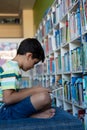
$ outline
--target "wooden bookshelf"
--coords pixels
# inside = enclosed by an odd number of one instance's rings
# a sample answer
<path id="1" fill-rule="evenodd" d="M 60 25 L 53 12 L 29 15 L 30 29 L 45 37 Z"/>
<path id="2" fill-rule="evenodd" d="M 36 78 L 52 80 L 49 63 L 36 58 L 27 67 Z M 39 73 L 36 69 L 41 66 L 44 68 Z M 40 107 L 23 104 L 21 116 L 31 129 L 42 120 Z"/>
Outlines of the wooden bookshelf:
<path id="1" fill-rule="evenodd" d="M 41 71 L 41 73 L 34 73 L 37 72 L 37 66 L 33 71 L 35 78 L 36 76 L 39 83 L 39 80 L 41 84 L 45 87 L 50 87 L 54 92 L 54 94 L 56 98 L 56 106 L 60 107 L 69 112 L 69 111 L 75 116 L 79 117 L 79 111 L 82 110 L 87 109 L 87 51 L 86 53 L 87 47 L 87 15 L 86 8 L 87 4 L 86 0 L 72 0 L 74 1 L 68 0 L 55 0 L 51 7 L 50 6 L 49 10 L 42 20 L 36 33 L 35 36 L 41 43 L 44 49 L 46 57 L 45 62 L 37 65 L 36 66 L 40 65 L 39 66 L 39 71 Z M 45 70 L 44 72 L 44 68 L 46 68 Z"/>

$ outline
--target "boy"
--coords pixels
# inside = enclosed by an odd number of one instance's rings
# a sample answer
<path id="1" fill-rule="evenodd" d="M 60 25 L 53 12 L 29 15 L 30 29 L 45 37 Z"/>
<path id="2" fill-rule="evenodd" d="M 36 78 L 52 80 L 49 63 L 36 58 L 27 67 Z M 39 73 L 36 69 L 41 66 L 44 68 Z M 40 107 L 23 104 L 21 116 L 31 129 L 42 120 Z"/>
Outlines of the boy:
<path id="1" fill-rule="evenodd" d="M 16 119 L 29 117 L 44 118 L 48 118 L 53 117 L 55 113 L 55 109 L 51 108 L 51 101 L 50 94 L 51 90 L 43 87 L 41 86 L 20 89 L 21 87 L 21 73 L 20 69 L 22 69 L 25 71 L 26 71 L 34 67 L 34 65 L 41 61 L 43 62 L 45 58 L 43 49 L 41 45 L 37 39 L 33 38 L 28 38 L 24 40 L 23 40 L 19 46 L 18 51 L 17 49 L 17 54 L 14 59 L 5 63 L 1 68 L 0 66 L 0 76 L 1 86 L 3 94 L 3 102 L 0 109 L 0 119 L 4 119 L 7 120 L 12 119 L 10 120 Z"/>

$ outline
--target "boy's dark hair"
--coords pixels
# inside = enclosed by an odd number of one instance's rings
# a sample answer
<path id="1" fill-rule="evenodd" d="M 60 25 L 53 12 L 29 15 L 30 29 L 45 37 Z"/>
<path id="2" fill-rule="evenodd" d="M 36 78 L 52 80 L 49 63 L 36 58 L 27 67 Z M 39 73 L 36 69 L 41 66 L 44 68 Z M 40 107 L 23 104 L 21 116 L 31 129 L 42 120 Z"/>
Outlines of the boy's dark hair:
<path id="1" fill-rule="evenodd" d="M 40 43 L 37 39 L 33 38 L 26 38 L 28 39 L 24 39 L 20 44 L 18 49 L 17 50 L 17 54 L 23 55 L 29 52 L 33 54 L 32 58 L 36 58 L 43 62 L 44 62 L 45 56 L 44 51 Z"/>

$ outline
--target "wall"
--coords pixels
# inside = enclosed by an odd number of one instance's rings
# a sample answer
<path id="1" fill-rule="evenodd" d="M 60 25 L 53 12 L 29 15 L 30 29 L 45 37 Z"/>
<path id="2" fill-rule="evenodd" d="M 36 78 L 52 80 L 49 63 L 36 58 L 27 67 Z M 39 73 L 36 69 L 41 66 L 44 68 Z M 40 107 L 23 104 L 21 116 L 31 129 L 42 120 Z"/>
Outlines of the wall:
<path id="1" fill-rule="evenodd" d="M 25 38 L 29 37 L 33 37 L 34 33 L 33 19 L 33 10 L 23 10 L 23 15 L 22 13 L 23 17 L 23 37 Z"/>
<path id="2" fill-rule="evenodd" d="M 0 24 L 0 38 L 17 38 L 15 37 L 19 38 L 23 38 L 32 37 L 34 36 L 34 29 L 33 22 L 34 24 L 33 19 L 33 10 L 23 10 L 22 13 L 22 22 L 19 26 L 19 23 L 18 25 L 14 24 Z"/>
<path id="3" fill-rule="evenodd" d="M 7 37 L 5 38 L 10 37 L 8 38 L 12 37 L 10 38 L 14 37 L 13 38 L 17 37 L 21 38 L 20 37 L 28 38 L 26 37 L 33 37 L 37 28 L 38 28 L 38 26 L 41 21 L 44 14 L 48 8 L 49 7 L 51 6 L 54 1 L 55 0 L 36 0 L 33 10 L 23 10 L 22 15 L 23 20 L 22 24 L 24 25 L 15 26 L 17 25 L 0 25 L 0 33 L 1 31 L 0 36 L 2 38 Z"/>
<path id="4" fill-rule="evenodd" d="M 23 37 L 22 30 L 22 25 L 10 24 L 0 24 L 0 38 L 19 38 Z"/>
<path id="5" fill-rule="evenodd" d="M 51 6 L 54 1 L 55 0 L 36 0 L 33 10 L 34 12 L 34 33 L 38 27 L 40 22 L 41 22 L 42 18 L 44 15 L 44 14 L 49 7 Z"/>

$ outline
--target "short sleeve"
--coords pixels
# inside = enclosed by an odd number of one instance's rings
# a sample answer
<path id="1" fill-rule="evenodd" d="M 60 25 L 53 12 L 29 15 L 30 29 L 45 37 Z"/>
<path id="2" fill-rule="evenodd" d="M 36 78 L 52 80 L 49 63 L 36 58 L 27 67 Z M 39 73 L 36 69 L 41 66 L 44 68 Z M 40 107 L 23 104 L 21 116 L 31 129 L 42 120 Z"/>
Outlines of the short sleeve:
<path id="1" fill-rule="evenodd" d="M 12 72 L 3 72 L 0 77 L 1 87 L 2 90 L 11 89 L 15 89 L 16 90 L 17 85 L 16 87 L 17 78 L 15 72 L 14 71 Z"/>
<path id="2" fill-rule="evenodd" d="M 20 89 L 20 84 L 19 83 L 21 76 L 20 70 L 17 62 L 15 61 L 9 61 L 5 63 L 2 67 L 1 71 L 0 72 L 1 72 L 0 75 L 0 82 L 1 88 L 2 90 L 11 89 L 17 90 Z"/>

